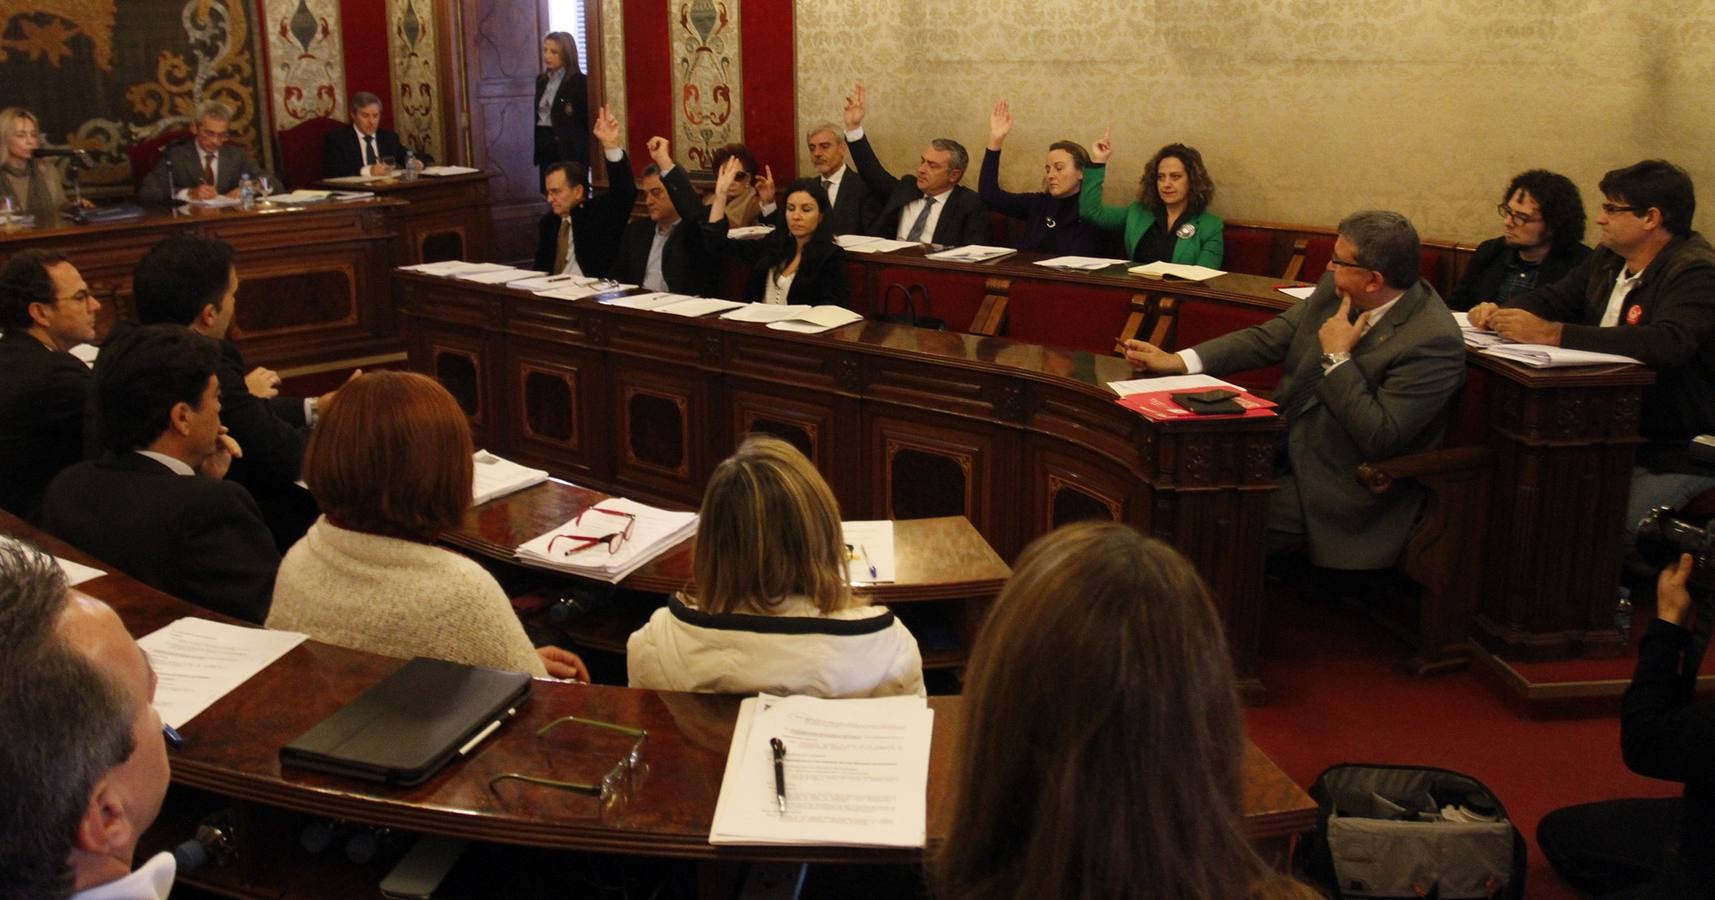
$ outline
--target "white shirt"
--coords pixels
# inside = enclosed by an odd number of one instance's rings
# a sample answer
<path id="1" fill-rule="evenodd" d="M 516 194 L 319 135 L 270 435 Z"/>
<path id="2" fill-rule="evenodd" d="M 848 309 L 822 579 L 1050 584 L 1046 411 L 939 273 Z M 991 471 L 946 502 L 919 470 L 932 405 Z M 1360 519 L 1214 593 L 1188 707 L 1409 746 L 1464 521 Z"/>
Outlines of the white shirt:
<path id="1" fill-rule="evenodd" d="M 87 889 L 73 895 L 72 900 L 166 900 L 172 887 L 176 873 L 176 861 L 170 852 L 163 851 L 148 859 L 145 863 L 123 878 Z"/>
<path id="2" fill-rule="evenodd" d="M 778 274 L 779 270 L 774 268 L 765 277 L 764 292 L 762 302 L 770 304 L 789 304 L 788 296 L 793 282 L 797 273 L 787 274 Z"/>
<path id="3" fill-rule="evenodd" d="M 165 466 L 176 474 L 184 476 L 193 476 L 197 474 L 192 467 L 180 459 L 161 453 L 145 450 L 136 450 L 137 453 L 160 463 Z"/>
<path id="4" fill-rule="evenodd" d="M 1177 352 L 1186 367 L 1187 374 L 1199 374 L 1203 372 L 1204 368 L 1200 358 L 1194 348 L 1187 348 Z M 1370 313 L 1363 330 L 1359 335 L 1360 339 L 1368 330 L 1372 328 L 1397 304 L 1399 297 L 1395 298 L 1373 309 Z M 1346 360 L 1324 369 L 1325 375 L 1345 362 L 1350 360 Z"/>
<path id="5" fill-rule="evenodd" d="M 1621 311 L 1625 304 L 1625 300 L 1636 286 L 1643 272 L 1630 275 L 1622 265 L 1610 294 L 1598 327 L 1611 327 L 1618 324 Z"/>
<path id="6" fill-rule="evenodd" d="M 821 177 L 827 194 L 830 207 L 835 203 L 843 177 L 846 172 L 846 167 L 842 164 L 833 174 Z"/>
<path id="7" fill-rule="evenodd" d="M 677 221 L 663 229 L 657 226 L 653 232 L 652 242 L 647 261 L 642 287 L 649 291 L 669 291 L 663 272 L 663 263 L 664 247 L 673 232 L 681 223 Z"/>
<path id="8" fill-rule="evenodd" d="M 538 115 L 536 124 L 541 127 L 551 126 L 551 112 L 554 99 L 563 80 L 566 69 L 562 67 L 549 76 L 537 108 Z"/>
<path id="9" fill-rule="evenodd" d="M 367 174 L 367 169 L 372 163 L 369 157 L 370 146 L 369 142 L 376 139 L 377 135 L 366 135 L 354 124 L 353 129 L 357 136 L 362 166 L 359 174 Z M 378 163 L 381 158 L 381 150 L 378 141 L 374 145 L 374 162 Z"/>

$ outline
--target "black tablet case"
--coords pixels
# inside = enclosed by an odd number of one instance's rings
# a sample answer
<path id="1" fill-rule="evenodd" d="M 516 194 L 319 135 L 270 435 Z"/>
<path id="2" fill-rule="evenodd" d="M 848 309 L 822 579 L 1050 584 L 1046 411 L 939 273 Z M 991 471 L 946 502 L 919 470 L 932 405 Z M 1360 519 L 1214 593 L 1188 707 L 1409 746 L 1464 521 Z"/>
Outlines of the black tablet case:
<path id="1" fill-rule="evenodd" d="M 419 656 L 280 750 L 282 763 L 405 786 L 420 784 L 444 766 L 471 737 L 525 702 L 532 686 L 527 674 L 481 668 Z"/>

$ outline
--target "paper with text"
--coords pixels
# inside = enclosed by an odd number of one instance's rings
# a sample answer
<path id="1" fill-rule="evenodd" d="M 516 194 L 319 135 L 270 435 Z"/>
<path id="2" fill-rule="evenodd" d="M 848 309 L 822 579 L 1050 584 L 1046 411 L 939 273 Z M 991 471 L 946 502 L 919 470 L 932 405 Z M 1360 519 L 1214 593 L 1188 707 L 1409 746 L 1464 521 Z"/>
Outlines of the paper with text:
<path id="1" fill-rule="evenodd" d="M 922 697 L 831 700 L 805 696 L 779 697 L 764 695 L 742 702 L 711 828 L 710 844 L 812 844 L 854 846 L 923 847 L 926 835 L 928 766 L 934 716 Z M 786 748 L 784 765 L 787 811 L 781 814 L 776 799 L 771 738 L 779 738 Z"/>
<path id="2" fill-rule="evenodd" d="M 140 639 L 137 644 L 143 648 L 158 679 L 154 706 L 165 723 L 177 729 L 306 639 L 306 634 L 227 624 L 186 616 Z"/>
<path id="3" fill-rule="evenodd" d="M 1107 386 L 1117 394 L 1122 397 L 1140 393 L 1150 393 L 1166 391 L 1182 391 L 1215 388 L 1243 390 L 1238 386 L 1206 374 L 1190 375 L 1164 376 L 1109 382 Z"/>
<path id="4" fill-rule="evenodd" d="M 842 521 L 843 541 L 850 546 L 849 561 L 850 580 L 853 585 L 893 583 L 898 579 L 895 549 L 894 524 L 891 520 Z"/>

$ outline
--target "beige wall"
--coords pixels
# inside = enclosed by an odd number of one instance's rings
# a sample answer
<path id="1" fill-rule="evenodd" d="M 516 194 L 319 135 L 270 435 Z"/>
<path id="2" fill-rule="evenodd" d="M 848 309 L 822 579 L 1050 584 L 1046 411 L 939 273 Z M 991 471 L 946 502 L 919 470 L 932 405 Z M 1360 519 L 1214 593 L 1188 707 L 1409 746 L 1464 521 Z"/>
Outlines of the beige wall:
<path id="1" fill-rule="evenodd" d="M 1015 190 L 1035 189 L 1046 144 L 1065 137 L 1088 144 L 1111 123 L 1116 149 L 1107 199 L 1116 203 L 1131 195 L 1144 163 L 1159 145 L 1176 139 L 1199 147 L 1219 187 L 1213 209 L 1228 218 L 1328 225 L 1361 207 L 1395 208 L 1411 217 L 1425 236 L 1473 240 L 1499 233 L 1493 207 L 1511 174 L 1536 165 L 1565 173 L 1581 187 L 1593 223 L 1601 172 L 1649 156 L 1663 156 L 1687 168 L 1704 191 L 1706 207 L 1696 222 L 1707 228 L 1715 190 L 1715 3 L 1605 0 L 1210 0 L 1135 2 L 1092 0 L 981 0 L 956 4 L 901 0 L 797 0 L 796 15 L 798 123 L 837 120 L 853 80 L 869 87 L 871 140 L 896 174 L 913 166 L 925 138 L 945 135 L 962 141 L 974 155 L 966 183 L 974 189 L 992 101 L 1008 97 L 1017 121 L 1003 162 L 1002 185 Z"/>

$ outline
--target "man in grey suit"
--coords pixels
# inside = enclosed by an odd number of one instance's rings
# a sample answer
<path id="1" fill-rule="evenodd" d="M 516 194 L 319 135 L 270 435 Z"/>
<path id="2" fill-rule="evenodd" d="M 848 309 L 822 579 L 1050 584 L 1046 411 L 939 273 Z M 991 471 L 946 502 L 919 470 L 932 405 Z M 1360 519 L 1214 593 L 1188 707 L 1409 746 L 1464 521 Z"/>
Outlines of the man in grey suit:
<path id="1" fill-rule="evenodd" d="M 1421 494 L 1394 491 L 1377 498 L 1355 480 L 1357 464 L 1434 448 L 1441 439 L 1444 410 L 1465 376 L 1465 355 L 1460 330 L 1437 292 L 1420 278 L 1420 243 L 1414 227 L 1399 213 L 1365 210 L 1341 220 L 1329 269 L 1311 296 L 1269 321 L 1172 354 L 1140 340 L 1127 341 L 1121 348 L 1134 367 L 1159 375 L 1206 372 L 1217 375 L 1284 363 L 1284 375 L 1274 395 L 1287 426 L 1279 489 L 1272 501 L 1269 524 L 1272 550 L 1307 543 L 1312 564 L 1331 569 L 1370 570 L 1394 565 L 1408 537 L 1422 500 Z"/>
<path id="2" fill-rule="evenodd" d="M 273 177 L 240 147 L 228 143 L 232 113 L 224 103 L 210 101 L 198 109 L 194 139 L 171 144 L 144 181 L 138 196 L 144 204 L 168 205 L 176 201 L 206 201 L 222 196 L 236 200 L 240 195 L 240 182 L 244 175 Z"/>

